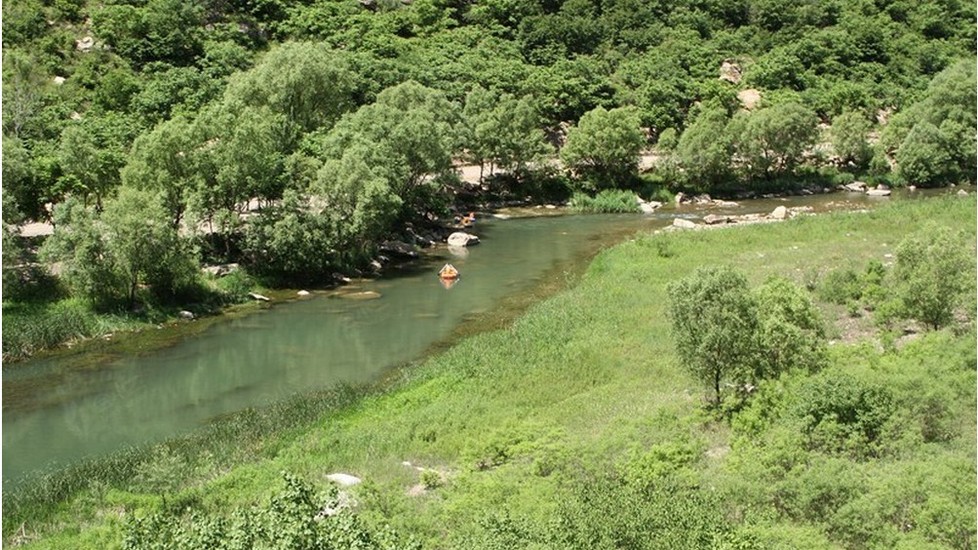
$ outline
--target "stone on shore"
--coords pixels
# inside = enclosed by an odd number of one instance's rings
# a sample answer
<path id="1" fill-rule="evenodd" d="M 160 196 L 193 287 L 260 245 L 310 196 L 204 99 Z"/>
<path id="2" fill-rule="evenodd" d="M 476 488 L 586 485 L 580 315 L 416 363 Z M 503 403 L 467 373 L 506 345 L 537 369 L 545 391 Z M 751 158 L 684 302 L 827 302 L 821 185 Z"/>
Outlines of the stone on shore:
<path id="1" fill-rule="evenodd" d="M 676 228 L 683 229 L 696 229 L 696 224 L 689 220 L 681 218 L 675 218 L 673 221 L 672 226 Z"/>
<path id="2" fill-rule="evenodd" d="M 784 206 L 779 206 L 769 214 L 769 219 L 780 220 L 785 220 L 788 215 L 788 209 Z"/>

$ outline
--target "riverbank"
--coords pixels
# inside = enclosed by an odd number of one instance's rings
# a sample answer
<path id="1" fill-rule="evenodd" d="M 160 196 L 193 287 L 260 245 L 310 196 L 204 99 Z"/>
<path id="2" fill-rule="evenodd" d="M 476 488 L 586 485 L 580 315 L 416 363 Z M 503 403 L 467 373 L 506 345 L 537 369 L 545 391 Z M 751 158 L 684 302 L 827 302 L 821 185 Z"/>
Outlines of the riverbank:
<path id="1" fill-rule="evenodd" d="M 831 214 L 719 231 L 642 234 L 598 256 L 576 286 L 536 305 L 509 326 L 467 338 L 419 366 L 401 370 L 385 392 L 336 403 L 340 409 L 305 407 L 310 425 L 252 431 L 245 421 L 238 430 L 246 442 L 227 456 L 208 448 L 206 434 L 195 445 L 173 445 L 127 467 L 130 473 L 35 506 L 4 507 L 4 542 L 34 541 L 30 547 L 93 547 L 120 542 L 126 519 L 166 509 L 214 514 L 264 501 L 281 487 L 280 471 L 290 471 L 323 489 L 327 473 L 345 472 L 365 480 L 351 491 L 359 518 L 373 530 L 387 524 L 434 547 L 473 547 L 535 541 L 547 547 L 562 530 L 568 541 L 583 541 L 585 534 L 639 533 L 640 526 L 680 513 L 699 522 L 685 527 L 692 536 L 709 527 L 713 535 L 754 540 L 758 549 L 781 539 L 813 547 L 864 542 L 868 546 L 917 541 L 944 544 L 941 533 L 973 538 L 974 466 L 974 317 L 956 329 L 926 334 L 902 348 L 888 347 L 867 313 L 855 319 L 839 308 L 822 304 L 833 340 L 853 340 L 830 348 L 834 364 L 887 386 L 896 405 L 895 418 L 910 417 L 922 391 L 936 408 L 942 437 L 921 442 L 893 425 L 893 453 L 870 460 L 800 449 L 770 421 L 752 420 L 751 437 L 743 440 L 746 417 L 732 427 L 703 413 L 701 387 L 679 367 L 668 328 L 666 284 L 705 264 L 733 265 L 756 284 L 777 273 L 803 284 L 843 265 L 861 268 L 872 259 L 888 264 L 901 238 L 930 220 L 967 232 L 973 248 L 975 223 L 974 198 L 899 202 L 862 214 Z M 653 482 L 648 491 L 635 491 L 635 479 Z M 889 509 L 904 509 L 908 518 L 891 519 Z M 914 529 L 900 530 L 897 521 L 913 521 Z M 834 503 L 829 511 L 817 508 L 826 498 Z M 665 523 L 661 535 L 677 531 Z"/>

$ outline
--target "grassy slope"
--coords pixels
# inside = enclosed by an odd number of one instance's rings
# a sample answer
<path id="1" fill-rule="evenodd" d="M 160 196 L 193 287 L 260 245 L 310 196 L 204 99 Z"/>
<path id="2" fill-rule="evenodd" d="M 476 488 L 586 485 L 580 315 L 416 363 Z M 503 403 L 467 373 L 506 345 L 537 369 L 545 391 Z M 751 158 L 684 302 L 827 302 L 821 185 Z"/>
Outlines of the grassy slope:
<path id="1" fill-rule="evenodd" d="M 397 390 L 364 399 L 357 407 L 325 417 L 314 428 L 265 443 L 263 459 L 228 470 L 202 462 L 195 466 L 200 477 L 182 489 L 212 511 L 258 501 L 278 487 L 281 471 L 290 470 L 318 484 L 332 471 L 350 472 L 367 480 L 356 492 L 364 519 L 415 534 L 439 547 L 479 535 L 478 521 L 505 509 L 512 516 L 542 523 L 551 516 L 580 470 L 622 472 L 630 461 L 658 443 L 684 441 L 700 452 L 691 470 L 702 486 L 744 492 L 739 503 L 764 502 L 764 475 L 740 476 L 751 449 L 737 445 L 728 426 L 713 422 L 701 412 L 702 388 L 679 368 L 668 329 L 666 284 L 707 263 L 730 264 L 745 272 L 754 285 L 775 274 L 788 275 L 800 283 L 815 271 L 879 258 L 886 263 L 903 236 L 931 218 L 965 230 L 973 240 L 976 222 L 974 199 L 899 203 L 865 214 L 834 214 L 777 224 L 665 235 L 641 235 L 598 256 L 578 286 L 537 305 L 509 328 L 472 337 L 410 372 Z M 118 538 L 123 511 L 143 513 L 157 505 L 158 497 L 137 488 L 111 489 L 85 495 L 66 505 L 37 547 L 96 546 Z M 953 400 L 958 438 L 933 452 L 936 460 L 964 465 L 947 475 L 968 487 L 974 487 L 974 370 L 969 368 Z M 856 365 L 883 362 L 899 372 L 903 355 L 924 366 L 933 349 L 949 349 L 967 363 L 974 332 L 957 337 L 947 333 L 930 337 L 900 353 L 879 354 L 871 345 L 833 352 Z M 407 493 L 419 480 L 418 472 L 401 461 L 442 471 L 447 479 L 444 486 L 416 497 Z M 858 465 L 861 475 L 906 471 L 909 466 L 893 461 Z M 826 535 L 800 517 L 793 529 L 823 546 Z M 906 373 L 901 383 L 913 384 L 914 376 Z"/>

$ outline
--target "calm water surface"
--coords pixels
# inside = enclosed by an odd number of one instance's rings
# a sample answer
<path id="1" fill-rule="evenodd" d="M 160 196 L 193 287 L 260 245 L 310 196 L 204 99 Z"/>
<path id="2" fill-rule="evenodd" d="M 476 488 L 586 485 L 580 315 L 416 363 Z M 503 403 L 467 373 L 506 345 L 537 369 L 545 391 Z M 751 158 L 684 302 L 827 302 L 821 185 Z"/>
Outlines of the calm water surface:
<path id="1" fill-rule="evenodd" d="M 295 393 L 326 388 L 337 384 L 376 381 L 386 370 L 420 357 L 431 345 L 449 336 L 463 321 L 474 322 L 503 299 L 528 292 L 561 263 L 586 260 L 587 253 L 637 232 L 667 226 L 675 215 L 695 217 L 711 212 L 686 208 L 647 216 L 569 216 L 503 220 L 481 220 L 472 231 L 482 237 L 483 243 L 454 255 L 443 247 L 410 273 L 357 284 L 358 290 L 379 292 L 379 300 L 354 300 L 321 295 L 278 305 L 256 314 L 220 322 L 204 332 L 170 347 L 144 355 L 107 360 L 93 368 L 72 357 L 39 360 L 3 369 L 4 393 L 28 391 L 30 399 L 10 399 L 18 405 L 3 406 L 3 479 L 14 484 L 32 471 L 62 466 L 84 458 L 103 455 L 126 446 L 151 442 L 190 431 L 215 417 L 249 407 L 265 405 Z M 463 275 L 451 289 L 443 288 L 435 274 L 444 261 L 451 261 Z M 789 206 L 810 205 L 820 209 L 846 195 L 793 198 Z M 729 213 L 767 212 L 785 201 L 756 201 Z"/>

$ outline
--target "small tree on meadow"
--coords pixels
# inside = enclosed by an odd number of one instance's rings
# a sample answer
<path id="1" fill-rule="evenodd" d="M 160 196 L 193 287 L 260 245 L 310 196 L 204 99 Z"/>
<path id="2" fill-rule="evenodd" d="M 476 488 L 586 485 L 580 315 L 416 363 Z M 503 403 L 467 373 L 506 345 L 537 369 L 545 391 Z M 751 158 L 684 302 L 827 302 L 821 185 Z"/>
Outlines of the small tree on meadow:
<path id="1" fill-rule="evenodd" d="M 935 329 L 942 327 L 952 320 L 954 310 L 975 278 L 974 247 L 968 245 L 963 237 L 947 227 L 931 225 L 918 232 L 907 237 L 897 248 L 897 260 L 894 273 L 900 299 L 906 316 L 916 319 Z"/>
<path id="2" fill-rule="evenodd" d="M 722 402 L 722 389 L 725 383 L 742 379 L 744 374 L 753 370 L 753 364 L 757 356 L 757 335 L 760 325 L 756 304 L 744 275 L 728 267 L 706 267 L 697 269 L 692 275 L 670 284 L 668 290 L 671 298 L 670 313 L 675 341 L 681 359 L 688 370 L 712 390 L 714 405 L 719 408 Z"/>

